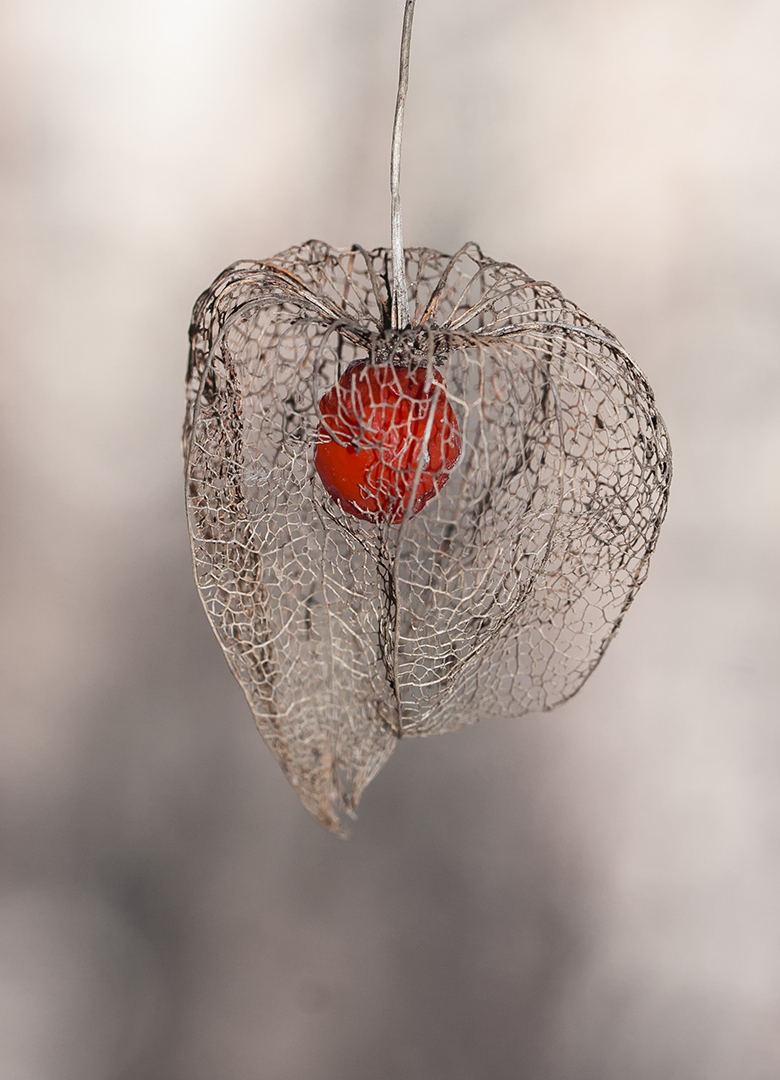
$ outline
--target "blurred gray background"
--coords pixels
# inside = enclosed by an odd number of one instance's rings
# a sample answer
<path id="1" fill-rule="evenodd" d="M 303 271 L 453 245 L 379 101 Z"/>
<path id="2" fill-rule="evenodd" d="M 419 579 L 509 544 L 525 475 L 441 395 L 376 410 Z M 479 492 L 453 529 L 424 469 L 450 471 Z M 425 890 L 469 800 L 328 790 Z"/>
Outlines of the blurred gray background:
<path id="1" fill-rule="evenodd" d="M 467 239 L 555 284 L 624 342 L 653 384 L 676 451 L 671 507 L 648 580 L 603 663 L 577 698 L 557 711 L 404 744 L 367 792 L 350 842 L 338 842 L 310 819 L 260 739 L 203 614 L 192 579 L 184 517 L 179 443 L 189 314 L 197 294 L 232 260 L 266 256 L 310 237 L 371 246 L 389 241 L 388 161 L 402 5 L 399 0 L 8 0 L 0 6 L 0 138 L 2 677 L 0 748 L 0 1076 L 6 1080 L 775 1080 L 780 1074 L 780 727 L 778 723 L 780 264 L 780 4 L 775 0 L 418 0 L 403 171 L 406 242 L 453 250 Z"/>

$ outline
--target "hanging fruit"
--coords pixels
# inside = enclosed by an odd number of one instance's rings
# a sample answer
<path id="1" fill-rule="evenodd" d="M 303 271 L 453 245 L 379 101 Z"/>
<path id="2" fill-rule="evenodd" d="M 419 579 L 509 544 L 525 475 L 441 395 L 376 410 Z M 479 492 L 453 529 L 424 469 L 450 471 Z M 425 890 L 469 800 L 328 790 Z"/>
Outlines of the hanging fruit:
<path id="1" fill-rule="evenodd" d="M 383 519 L 397 525 L 408 511 L 416 515 L 445 483 L 460 453 L 460 440 L 457 421 L 447 398 L 441 375 L 419 364 L 410 369 L 390 362 L 375 366 L 361 360 L 349 366 L 337 385 L 323 395 L 318 405 L 322 417 L 314 463 L 327 492 L 348 513 L 365 520 Z"/>
<path id="2" fill-rule="evenodd" d="M 448 731 L 483 719 L 549 709 L 576 694 L 603 654 L 646 575 L 666 508 L 671 472 L 670 444 L 649 384 L 614 336 L 547 284 L 467 244 L 452 256 L 425 248 L 405 249 L 401 237 L 400 150 L 414 0 L 406 0 L 391 171 L 392 248 L 337 250 L 315 240 L 264 260 L 235 263 L 196 302 L 192 320 L 185 446 L 188 512 L 196 579 L 206 610 L 265 739 L 311 814 L 337 834 L 400 738 Z"/>

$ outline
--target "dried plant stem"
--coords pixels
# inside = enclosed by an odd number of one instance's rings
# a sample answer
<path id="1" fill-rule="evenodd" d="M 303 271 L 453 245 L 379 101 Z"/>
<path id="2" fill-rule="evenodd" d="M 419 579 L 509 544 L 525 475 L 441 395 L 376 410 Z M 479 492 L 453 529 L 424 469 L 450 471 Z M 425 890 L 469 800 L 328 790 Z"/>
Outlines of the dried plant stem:
<path id="1" fill-rule="evenodd" d="M 410 320 L 402 228 L 402 218 L 400 186 L 401 150 L 406 95 L 408 84 L 410 47 L 415 0 L 406 0 L 402 34 L 398 91 L 393 128 L 391 159 L 391 236 L 392 258 L 392 325 L 396 330 L 410 326 Z"/>

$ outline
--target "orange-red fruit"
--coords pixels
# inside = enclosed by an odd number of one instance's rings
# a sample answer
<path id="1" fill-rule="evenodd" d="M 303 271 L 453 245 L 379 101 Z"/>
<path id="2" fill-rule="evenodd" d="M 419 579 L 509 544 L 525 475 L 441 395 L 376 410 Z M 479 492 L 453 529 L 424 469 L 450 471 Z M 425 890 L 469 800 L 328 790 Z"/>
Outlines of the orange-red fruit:
<path id="1" fill-rule="evenodd" d="M 416 514 L 441 489 L 460 455 L 459 425 L 447 398 L 443 381 L 437 370 L 430 375 L 425 366 L 409 368 L 391 363 L 373 364 L 367 361 L 356 361 L 344 373 L 336 384 L 320 398 L 319 407 L 322 419 L 314 463 L 328 493 L 349 515 L 368 520 L 383 519 L 394 525 L 402 520 L 411 501 L 411 514 Z"/>

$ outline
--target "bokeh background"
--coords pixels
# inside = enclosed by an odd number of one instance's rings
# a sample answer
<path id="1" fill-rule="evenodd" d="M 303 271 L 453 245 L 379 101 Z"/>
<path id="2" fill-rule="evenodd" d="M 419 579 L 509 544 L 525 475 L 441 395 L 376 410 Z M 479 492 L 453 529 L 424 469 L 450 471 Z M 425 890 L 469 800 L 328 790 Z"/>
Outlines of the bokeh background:
<path id="1" fill-rule="evenodd" d="M 453 250 L 467 239 L 549 281 L 616 332 L 650 379 L 671 432 L 676 463 L 671 505 L 649 578 L 601 666 L 577 698 L 557 711 L 404 744 L 367 792 L 351 840 L 342 844 L 311 821 L 260 739 L 208 626 L 191 579 L 179 446 L 189 313 L 196 296 L 232 260 L 269 255 L 310 237 L 371 246 L 389 241 L 388 159 L 402 9 L 400 0 L 6 0 L 0 7 L 0 397 L 2 720 L 0 735 L 0 1076 L 13 1080 L 773 1080 L 780 1075 L 780 728 L 778 715 L 780 272 L 780 8 L 776 0 L 418 0 L 403 171 L 406 242 Z"/>

